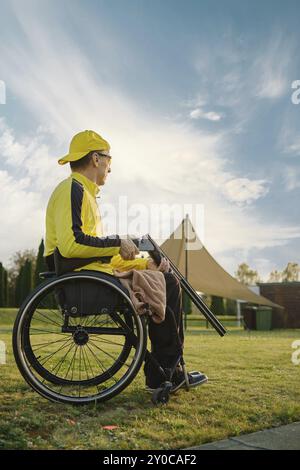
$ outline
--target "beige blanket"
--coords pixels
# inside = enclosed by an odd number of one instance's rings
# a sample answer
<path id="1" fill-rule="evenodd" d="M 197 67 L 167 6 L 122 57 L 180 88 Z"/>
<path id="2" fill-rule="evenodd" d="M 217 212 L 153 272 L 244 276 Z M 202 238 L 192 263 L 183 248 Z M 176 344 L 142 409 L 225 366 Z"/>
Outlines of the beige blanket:
<path id="1" fill-rule="evenodd" d="M 122 284 L 129 292 L 131 300 L 135 308 L 139 315 L 147 314 L 151 316 L 152 320 L 156 323 L 160 323 L 165 319 L 166 299 L 166 284 L 164 275 L 162 272 L 148 269 L 144 270 L 139 270 L 133 269 L 128 271 L 122 272 L 114 269 L 114 275 L 119 278 Z"/>

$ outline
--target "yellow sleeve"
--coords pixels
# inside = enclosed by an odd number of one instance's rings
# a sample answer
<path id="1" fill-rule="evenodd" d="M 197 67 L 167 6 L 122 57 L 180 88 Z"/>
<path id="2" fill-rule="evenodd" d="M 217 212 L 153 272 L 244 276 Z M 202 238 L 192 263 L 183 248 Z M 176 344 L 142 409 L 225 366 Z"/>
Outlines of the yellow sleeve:
<path id="1" fill-rule="evenodd" d="M 90 232 L 85 231 L 84 226 L 88 224 L 84 223 L 88 218 L 88 206 L 84 197 L 84 188 L 73 179 L 71 187 L 67 187 L 60 195 L 59 199 L 53 210 L 54 223 L 56 230 L 57 246 L 62 256 L 70 258 L 82 258 L 108 256 L 113 256 L 119 254 L 121 241 L 118 235 L 111 237 L 99 237 L 94 235 Z"/>
<path id="2" fill-rule="evenodd" d="M 113 269 L 116 269 L 120 271 L 127 271 L 133 269 L 142 270 L 147 269 L 147 263 L 149 258 L 137 258 L 133 260 L 125 260 L 121 257 L 120 253 L 112 258 L 110 263 Z"/>

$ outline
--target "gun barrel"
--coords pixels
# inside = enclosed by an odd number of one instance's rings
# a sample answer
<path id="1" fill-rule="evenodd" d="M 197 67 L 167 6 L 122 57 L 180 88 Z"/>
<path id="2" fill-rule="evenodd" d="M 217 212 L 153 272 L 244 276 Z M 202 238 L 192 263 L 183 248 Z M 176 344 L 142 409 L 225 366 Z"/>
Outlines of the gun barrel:
<path id="1" fill-rule="evenodd" d="M 148 233 L 147 237 L 155 249 L 149 252 L 150 256 L 152 256 L 155 261 L 161 259 L 161 257 L 165 257 L 169 260 L 171 268 L 176 276 L 179 280 L 183 289 L 187 294 L 195 305 L 201 312 L 207 320 L 218 333 L 220 336 L 224 336 L 226 334 L 226 330 L 222 324 L 196 292 L 187 280 L 183 276 L 175 265 L 159 246 L 151 237 Z"/>

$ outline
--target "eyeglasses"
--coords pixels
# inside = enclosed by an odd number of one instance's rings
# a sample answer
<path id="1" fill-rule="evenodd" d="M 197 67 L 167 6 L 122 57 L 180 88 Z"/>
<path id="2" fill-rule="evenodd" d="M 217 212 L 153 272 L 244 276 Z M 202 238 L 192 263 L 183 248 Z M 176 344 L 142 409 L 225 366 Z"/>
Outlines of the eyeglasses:
<path id="1" fill-rule="evenodd" d="M 109 162 L 108 172 L 110 173 L 111 171 L 111 167 L 110 169 L 111 163 L 111 155 L 108 155 L 104 153 L 100 152 L 96 152 L 98 156 L 108 157 L 110 159 Z"/>
<path id="2" fill-rule="evenodd" d="M 96 151 L 98 152 L 96 152 L 98 156 L 109 157 L 111 159 L 112 158 L 111 155 L 110 155 L 100 152 Z"/>

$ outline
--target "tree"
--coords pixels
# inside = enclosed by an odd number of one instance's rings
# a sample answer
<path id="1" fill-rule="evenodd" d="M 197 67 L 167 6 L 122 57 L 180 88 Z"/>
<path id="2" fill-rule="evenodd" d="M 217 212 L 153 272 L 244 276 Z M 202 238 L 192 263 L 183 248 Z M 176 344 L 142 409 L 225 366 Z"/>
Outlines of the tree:
<path id="1" fill-rule="evenodd" d="M 258 283 L 260 280 L 257 271 L 251 270 L 247 263 L 241 263 L 238 267 L 238 269 L 235 274 L 236 279 L 240 282 L 246 285 L 250 285 Z"/>
<path id="2" fill-rule="evenodd" d="M 33 280 L 32 271 L 32 263 L 30 260 L 26 259 L 23 266 L 21 266 L 20 272 L 16 279 L 15 290 L 15 298 L 16 306 L 20 306 L 25 298 L 30 292 L 32 289 Z"/>
<path id="3" fill-rule="evenodd" d="M 275 270 L 271 272 L 269 277 L 268 282 L 281 282 L 282 280 L 282 272 Z"/>
<path id="4" fill-rule="evenodd" d="M 23 275 L 21 283 L 21 290 L 22 298 L 21 300 L 23 301 L 25 297 L 29 294 L 32 289 L 33 284 L 33 280 L 32 263 L 30 260 L 26 259 L 24 266 Z"/>
<path id="5" fill-rule="evenodd" d="M 4 293 L 4 268 L 1 262 L 0 263 L 0 307 L 4 307 L 5 306 Z"/>
<path id="6" fill-rule="evenodd" d="M 4 306 L 7 307 L 9 306 L 8 302 L 9 296 L 9 292 L 8 277 L 8 273 L 6 269 L 4 269 L 3 284 L 4 282 L 3 294 L 4 302 Z"/>
<path id="7" fill-rule="evenodd" d="M 34 287 L 35 287 L 43 281 L 39 277 L 39 273 L 48 270 L 44 257 L 44 243 L 43 239 L 42 239 L 38 249 L 38 252 L 36 260 L 34 275 Z"/>
<path id="8" fill-rule="evenodd" d="M 212 296 L 212 299 L 210 308 L 212 312 L 216 315 L 224 315 L 225 313 L 224 302 L 222 297 L 216 296 Z"/>
<path id="9" fill-rule="evenodd" d="M 16 276 L 15 283 L 15 293 L 14 298 L 15 306 L 18 307 L 20 306 L 22 297 L 22 280 L 24 268 L 25 267 L 21 266 L 19 274 Z"/>
<path id="10" fill-rule="evenodd" d="M 11 263 L 10 276 L 16 278 L 20 271 L 21 267 L 25 265 L 26 259 L 27 259 L 32 262 L 33 273 L 34 272 L 35 272 L 36 259 L 36 255 L 33 249 L 29 249 L 31 250 L 24 250 L 23 252 L 19 251 L 14 254 L 10 259 L 11 259 Z"/>
<path id="11" fill-rule="evenodd" d="M 288 266 L 283 270 L 282 275 L 282 281 L 285 282 L 289 282 L 298 281 L 299 279 L 300 266 L 296 263 L 294 262 L 290 262 L 286 265 Z"/>
<path id="12" fill-rule="evenodd" d="M 8 305 L 8 292 L 7 271 L 4 267 L 0 261 L 0 307 L 7 307 Z"/>
<path id="13" fill-rule="evenodd" d="M 15 279 L 12 279 L 10 276 L 10 272 L 8 269 L 7 274 L 7 284 L 8 284 L 7 288 L 8 292 L 7 305 L 9 307 L 14 307 L 16 306 L 15 295 Z"/>
<path id="14" fill-rule="evenodd" d="M 19 251 L 14 254 L 10 259 L 10 263 L 11 265 L 7 272 L 8 280 L 7 278 L 8 288 L 8 306 L 13 307 L 19 306 L 22 299 L 23 294 L 21 291 L 21 287 L 20 283 L 23 273 L 22 267 L 25 265 L 26 259 L 32 262 L 32 269 L 34 272 L 36 261 L 36 256 L 33 250 L 24 250 L 23 252 Z"/>

